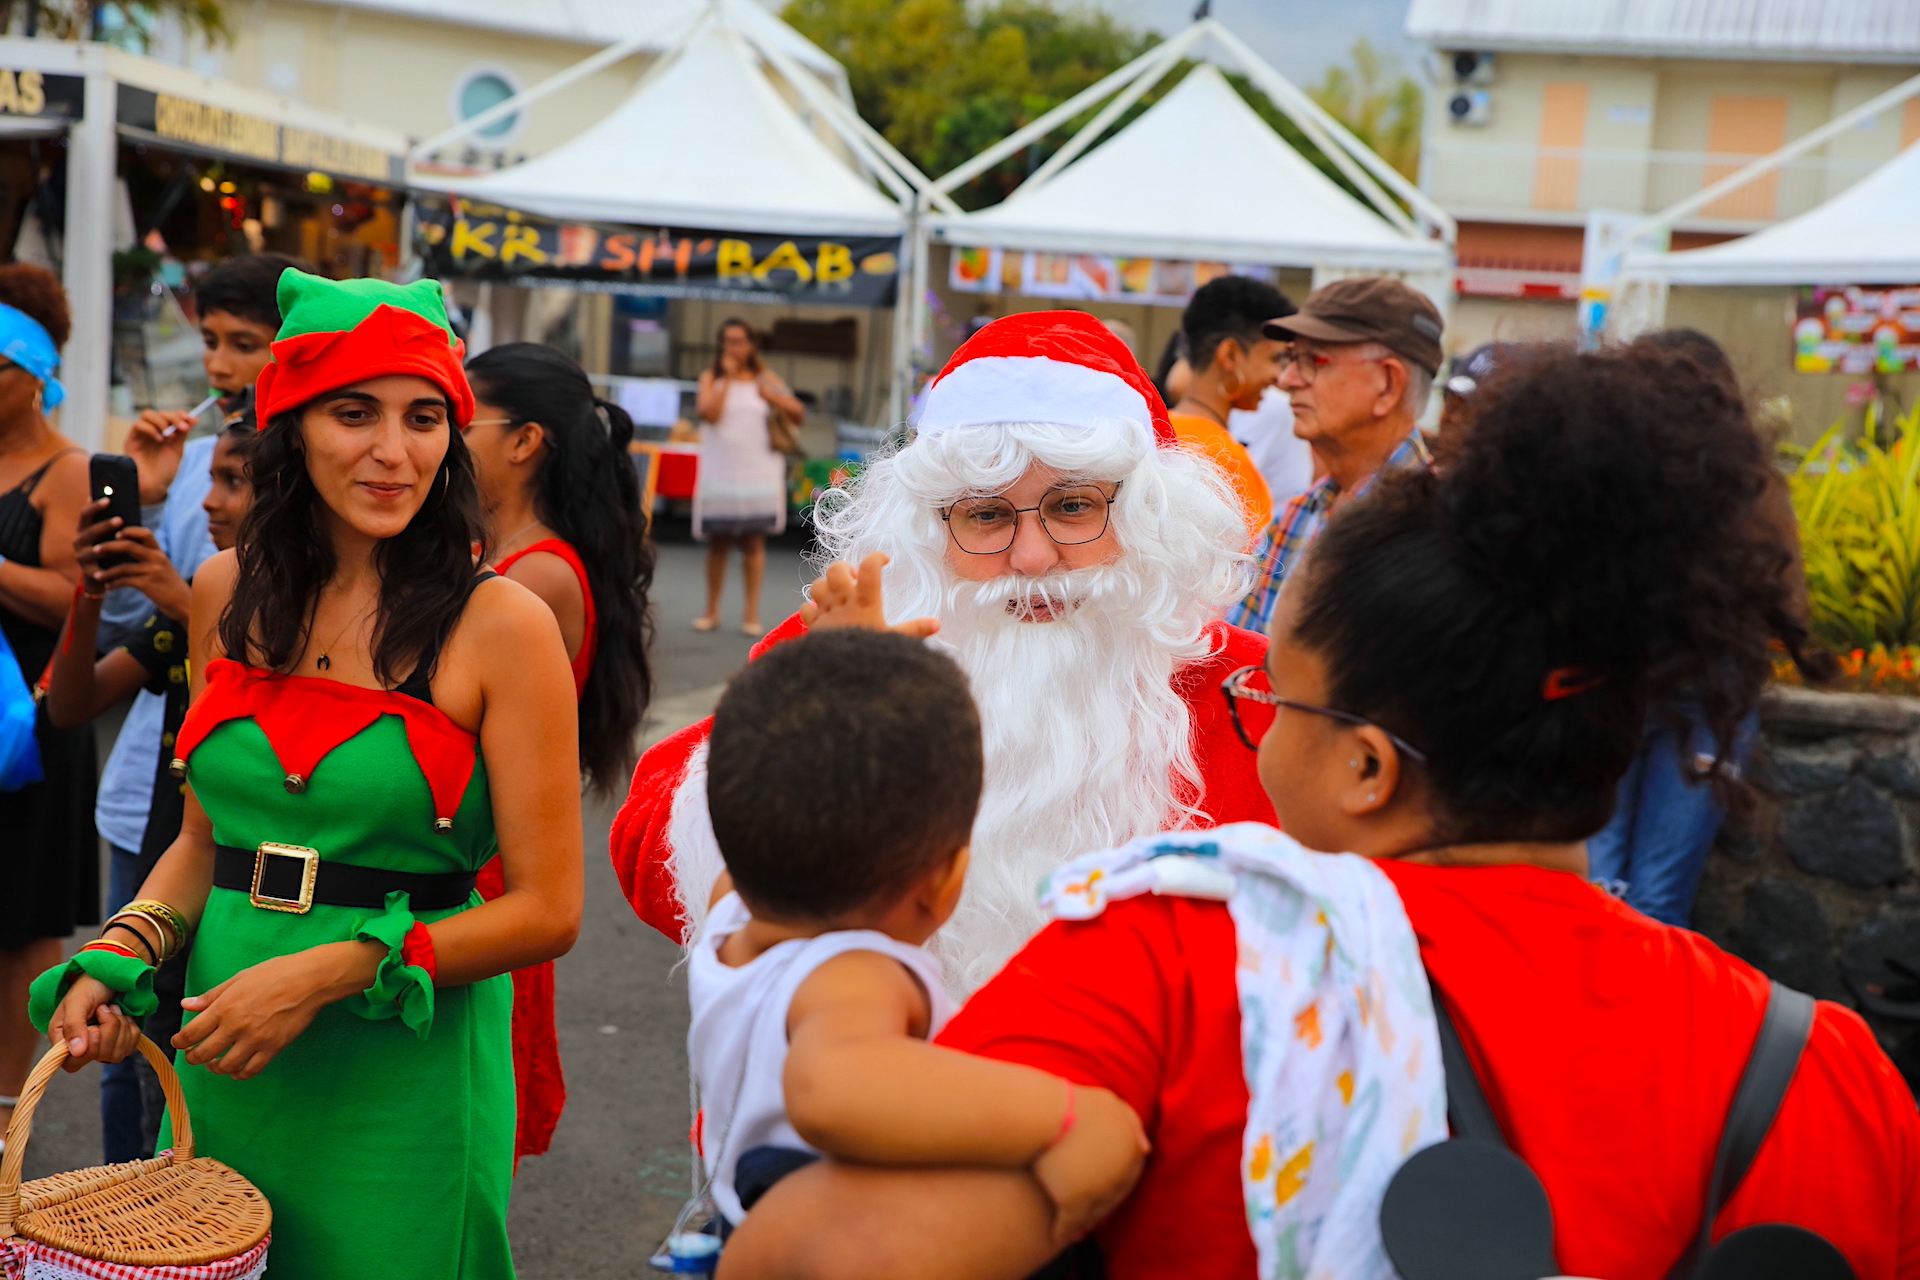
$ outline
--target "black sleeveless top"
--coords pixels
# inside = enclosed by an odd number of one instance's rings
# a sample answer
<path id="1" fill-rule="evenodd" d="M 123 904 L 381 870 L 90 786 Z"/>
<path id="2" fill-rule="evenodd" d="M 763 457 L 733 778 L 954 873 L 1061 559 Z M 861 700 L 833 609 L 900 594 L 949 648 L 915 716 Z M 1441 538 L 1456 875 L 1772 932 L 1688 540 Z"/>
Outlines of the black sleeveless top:
<path id="1" fill-rule="evenodd" d="M 0 557 L 33 568 L 41 567 L 42 514 L 31 505 L 31 496 L 49 469 L 61 458 L 79 450 L 69 449 L 56 454 L 13 489 L 0 495 Z M 13 648 L 25 678 L 30 684 L 38 679 L 52 655 L 58 632 L 21 617 L 0 604 L 0 628 Z"/>
<path id="2" fill-rule="evenodd" d="M 454 621 L 436 646 L 420 658 L 411 674 L 393 691 L 434 706 L 431 688 L 431 681 L 436 671 L 439 658 L 445 643 L 460 615 L 456 614 Z M 482 568 L 471 580 L 461 606 L 462 613 L 473 592 L 481 583 L 498 575 L 493 570 Z"/>

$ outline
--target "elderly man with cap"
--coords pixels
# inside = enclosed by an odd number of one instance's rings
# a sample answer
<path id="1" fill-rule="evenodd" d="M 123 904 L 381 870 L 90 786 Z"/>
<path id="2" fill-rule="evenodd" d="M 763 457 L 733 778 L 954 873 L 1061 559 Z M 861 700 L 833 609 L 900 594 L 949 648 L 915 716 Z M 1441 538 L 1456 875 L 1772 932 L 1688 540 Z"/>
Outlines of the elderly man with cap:
<path id="1" fill-rule="evenodd" d="M 1431 300 L 1398 280 L 1374 277 L 1339 280 L 1312 293 L 1298 313 L 1266 323 L 1263 333 L 1291 344 L 1281 355 L 1278 386 L 1289 395 L 1297 436 L 1309 443 L 1326 470 L 1324 478 L 1277 514 L 1256 548 L 1257 570 L 1254 587 L 1226 616 L 1231 625 L 1265 632 L 1283 581 L 1339 505 L 1363 492 L 1383 468 L 1432 465 L 1416 422 L 1442 361 L 1442 320 Z"/>

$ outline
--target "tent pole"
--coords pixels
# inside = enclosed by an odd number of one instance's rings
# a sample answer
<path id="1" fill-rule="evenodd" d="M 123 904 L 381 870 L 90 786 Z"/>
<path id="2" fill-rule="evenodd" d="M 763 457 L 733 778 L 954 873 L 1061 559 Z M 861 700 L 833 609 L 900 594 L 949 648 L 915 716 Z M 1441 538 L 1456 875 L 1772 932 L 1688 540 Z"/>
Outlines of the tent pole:
<path id="1" fill-rule="evenodd" d="M 621 41 L 597 52 L 541 82 L 413 146 L 408 154 L 409 161 L 417 161 L 445 146 L 469 136 L 533 103 L 658 43 L 656 31 Z M 703 12 L 686 35 L 670 44 L 667 53 L 677 52 L 708 17 Z"/>
<path id="2" fill-rule="evenodd" d="M 1042 137 L 1083 110 L 1103 100 L 1153 63 L 1161 49 L 1157 46 L 1135 59 L 933 182 L 932 191 L 947 194 Z"/>
<path id="3" fill-rule="evenodd" d="M 1406 234 L 1417 236 L 1421 234 L 1415 221 L 1385 193 L 1350 151 L 1349 146 L 1326 129 L 1320 119 L 1302 109 L 1301 101 L 1312 101 L 1222 26 L 1214 21 L 1214 33 L 1248 75 L 1362 193 L 1381 215 Z M 1352 138 L 1351 146 L 1365 151 L 1365 145 Z"/>
<path id="4" fill-rule="evenodd" d="M 1100 138 L 1113 123 L 1142 96 L 1169 74 L 1188 48 L 1196 42 L 1203 29 L 1196 25 L 1158 47 L 1162 56 L 1159 65 L 1147 68 L 1129 85 L 1112 99 L 1100 113 L 1020 184 L 1022 189 L 1036 190 Z"/>
<path id="5" fill-rule="evenodd" d="M 1330 134 L 1347 154 L 1349 163 L 1357 161 L 1437 228 L 1449 244 L 1454 243 L 1458 227 L 1454 219 L 1340 123 L 1217 20 L 1207 19 L 1212 34 L 1234 55 L 1252 79 L 1268 92 L 1291 118 L 1312 136 L 1309 120 L 1323 133 Z M 1337 153 L 1328 156 L 1347 173 L 1348 166 Z M 1370 179 L 1362 184 L 1364 189 L 1379 190 Z M 1316 144 L 1329 149 L 1316 137 Z"/>
<path id="6" fill-rule="evenodd" d="M 828 93 L 787 54 L 739 23 L 733 28 L 791 84 L 810 105 L 824 113 L 837 134 L 864 157 L 900 199 L 906 197 L 907 191 L 888 179 L 888 170 L 919 192 L 930 187 L 930 179 L 845 103 Z M 943 192 L 937 198 L 944 211 L 954 213 L 962 212 Z"/>
<path id="7" fill-rule="evenodd" d="M 1859 123 L 1920 94 L 1920 75 L 1916 75 L 1768 155 L 1755 160 L 1719 181 L 1651 216 L 1628 232 L 1625 242 L 1630 245 L 1699 211 L 1729 193 L 1847 132 Z"/>

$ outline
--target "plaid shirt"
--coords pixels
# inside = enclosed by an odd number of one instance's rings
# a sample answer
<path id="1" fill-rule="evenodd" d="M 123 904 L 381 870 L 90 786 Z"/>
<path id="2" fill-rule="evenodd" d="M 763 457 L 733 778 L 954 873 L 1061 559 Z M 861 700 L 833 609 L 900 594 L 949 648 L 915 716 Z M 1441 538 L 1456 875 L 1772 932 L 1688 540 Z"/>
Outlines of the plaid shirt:
<path id="1" fill-rule="evenodd" d="M 1290 501 L 1271 521 L 1255 552 L 1258 565 L 1254 589 L 1228 611 L 1226 621 L 1233 625 L 1265 634 L 1281 587 L 1305 548 L 1323 529 L 1340 490 L 1330 475 Z M 1411 466 L 1430 467 L 1433 462 L 1420 432 L 1417 428 L 1391 453 L 1382 469 L 1396 469 Z M 1370 476 L 1355 489 L 1354 497 L 1364 494 L 1374 478 Z"/>

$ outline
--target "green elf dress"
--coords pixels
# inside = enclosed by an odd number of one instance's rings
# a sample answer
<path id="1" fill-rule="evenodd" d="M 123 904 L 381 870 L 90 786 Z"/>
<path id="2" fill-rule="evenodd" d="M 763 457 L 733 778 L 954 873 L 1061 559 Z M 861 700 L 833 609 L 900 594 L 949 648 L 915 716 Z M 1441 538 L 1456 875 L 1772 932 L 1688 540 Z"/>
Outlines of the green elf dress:
<path id="1" fill-rule="evenodd" d="M 342 1280 L 375 1276 L 422 1280 L 508 1280 L 514 1275 L 505 1226 L 514 1149 L 515 1094 L 510 1035 L 512 984 L 507 974 L 464 986 L 435 988 L 424 925 L 481 905 L 472 875 L 498 853 L 487 779 L 475 738 L 430 703 L 431 655 L 398 691 L 370 690 L 324 678 L 277 675 L 218 659 L 178 733 L 177 762 L 212 821 L 217 853 L 214 880 L 189 960 L 187 994 L 198 994 L 265 960 L 344 940 L 372 940 L 387 950 L 371 987 L 327 1008 L 257 1076 L 243 1082 L 177 1061 L 200 1152 L 225 1162 L 258 1186 L 273 1210 L 269 1280 Z M 94 950 L 50 971 L 34 983 L 31 1016 L 42 1029 L 75 975 L 84 970 L 124 994 L 121 1007 L 138 1017 L 152 1008 L 151 967 L 111 952 Z M 388 340 L 333 385 L 395 369 Z M 438 380 L 467 391 L 442 314 L 434 336 L 455 362 Z M 379 305 L 373 324 L 389 333 L 420 318 Z M 280 301 L 291 327 L 297 315 L 283 276 Z M 362 905 L 330 905 L 323 899 L 356 897 Z"/>

